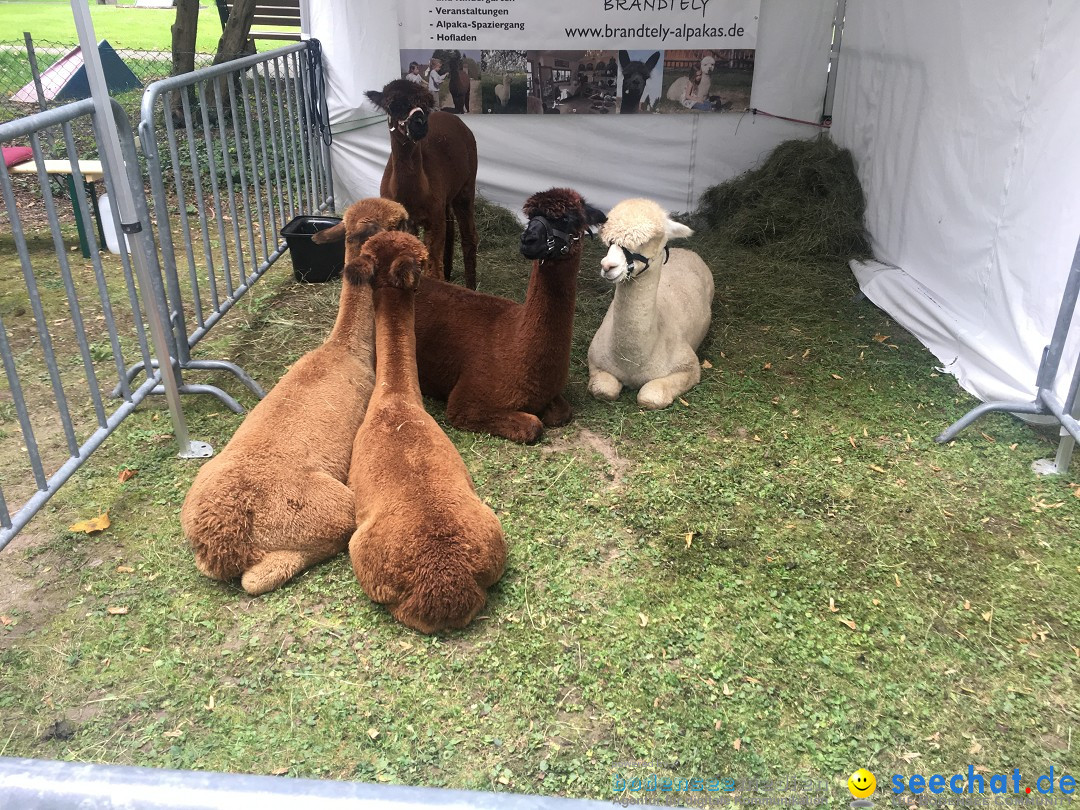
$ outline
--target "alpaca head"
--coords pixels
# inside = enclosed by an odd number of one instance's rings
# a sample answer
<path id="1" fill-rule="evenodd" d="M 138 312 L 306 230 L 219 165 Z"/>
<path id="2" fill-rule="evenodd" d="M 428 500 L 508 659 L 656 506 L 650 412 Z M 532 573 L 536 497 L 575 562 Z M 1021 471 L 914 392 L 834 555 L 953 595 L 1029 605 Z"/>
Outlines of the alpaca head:
<path id="1" fill-rule="evenodd" d="M 657 203 L 646 199 L 630 199 L 618 203 L 609 213 L 601 232 L 601 238 L 609 247 L 607 254 L 601 261 L 601 274 L 605 279 L 617 283 L 637 277 L 654 265 L 659 266 L 663 259 L 663 250 L 670 239 L 690 237 L 693 233 L 690 228 L 671 219 Z"/>
<path id="2" fill-rule="evenodd" d="M 375 289 L 387 287 L 414 291 L 417 287 L 429 254 L 423 244 L 413 235 L 398 231 L 385 231 L 372 236 L 364 245 L 356 261 L 346 267 L 346 273 L 351 274 L 351 279 L 359 283 L 370 283 Z"/>
<path id="3" fill-rule="evenodd" d="M 624 96 L 631 95 L 640 96 L 643 92 L 652 72 L 660 58 L 660 51 L 655 52 L 644 62 L 637 60 L 631 60 L 627 51 L 621 49 L 618 54 L 623 75 L 623 88 L 622 92 Z"/>
<path id="4" fill-rule="evenodd" d="M 346 265 L 355 259 L 366 240 L 376 233 L 386 230 L 409 230 L 411 226 L 406 209 L 397 202 L 381 198 L 368 198 L 355 203 L 346 210 L 341 223 L 317 232 L 310 238 L 314 244 L 325 244 L 346 241 Z"/>
<path id="5" fill-rule="evenodd" d="M 707 76 L 712 74 L 714 70 L 716 59 L 710 54 L 706 54 L 700 61 L 700 67 L 703 75 Z"/>
<path id="6" fill-rule="evenodd" d="M 526 259 L 555 259 L 579 254 L 581 249 L 581 238 L 592 226 L 601 224 L 606 220 L 603 212 L 587 203 L 576 191 L 564 188 L 556 188 L 535 194 L 526 201 L 523 211 L 529 221 L 520 237 L 520 251 Z"/>
<path id="7" fill-rule="evenodd" d="M 399 133 L 410 141 L 419 141 L 428 134 L 428 117 L 435 105 L 435 101 L 429 90 L 421 84 L 404 79 L 390 81 L 381 91 L 368 91 L 364 94 L 374 104 L 387 113 L 391 133 Z"/>

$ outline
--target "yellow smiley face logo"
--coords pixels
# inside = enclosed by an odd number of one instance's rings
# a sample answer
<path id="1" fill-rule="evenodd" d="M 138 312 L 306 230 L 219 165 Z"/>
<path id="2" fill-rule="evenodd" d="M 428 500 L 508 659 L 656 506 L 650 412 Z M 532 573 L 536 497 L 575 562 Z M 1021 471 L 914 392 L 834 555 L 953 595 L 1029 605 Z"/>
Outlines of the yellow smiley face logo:
<path id="1" fill-rule="evenodd" d="M 864 768 L 863 767 L 851 774 L 848 780 L 848 788 L 854 798 L 859 799 L 867 798 L 872 795 L 876 789 L 876 780 L 873 774 Z"/>

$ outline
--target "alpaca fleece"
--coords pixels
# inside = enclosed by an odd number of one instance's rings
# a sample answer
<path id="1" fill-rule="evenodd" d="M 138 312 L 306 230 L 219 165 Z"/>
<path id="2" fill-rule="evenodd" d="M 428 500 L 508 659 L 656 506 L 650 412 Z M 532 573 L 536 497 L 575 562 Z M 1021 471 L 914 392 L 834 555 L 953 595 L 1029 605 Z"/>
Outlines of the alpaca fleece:
<path id="1" fill-rule="evenodd" d="M 418 240 L 408 234 L 386 233 L 371 237 L 356 264 L 346 267 L 347 276 L 374 285 L 377 365 L 376 383 L 365 420 L 355 438 L 348 484 L 355 495 L 357 527 L 348 545 L 355 576 L 372 601 L 386 605 L 393 616 L 407 626 L 426 634 L 468 625 L 486 603 L 486 592 L 503 574 L 506 556 L 505 538 L 495 513 L 477 497 L 472 480 L 454 445 L 424 409 L 416 369 L 413 302 L 427 252 Z"/>
<path id="2" fill-rule="evenodd" d="M 588 354 L 590 394 L 602 400 L 615 400 L 624 386 L 638 389 L 638 404 L 647 409 L 665 408 L 700 381 L 701 369 L 695 352 L 709 329 L 714 285 L 711 271 L 694 251 L 677 249 L 666 251 L 668 240 L 693 235 L 690 228 L 670 219 L 660 206 L 648 199 L 632 199 L 621 202 L 610 211 L 600 237 L 611 247 L 601 263 L 603 277 L 616 283 L 615 297 L 590 345 Z M 648 259 L 648 268 L 630 271 L 623 248 Z"/>
<path id="3" fill-rule="evenodd" d="M 417 359 L 421 389 L 427 395 L 447 401 L 447 420 L 458 429 L 494 434 L 523 444 L 538 441 L 545 426 L 560 426 L 570 421 L 573 411 L 562 393 L 567 382 L 582 237 L 590 225 L 604 221 L 602 213 L 588 206 L 577 193 L 569 189 L 554 189 L 530 197 L 523 210 L 531 221 L 523 237 L 523 246 L 537 215 L 559 224 L 574 238 L 566 254 L 534 261 L 524 305 L 427 278 L 421 280 L 415 304 Z"/>
<path id="4" fill-rule="evenodd" d="M 208 577 L 226 581 L 240 576 L 243 588 L 253 596 L 273 590 L 303 570 L 342 551 L 355 525 L 353 494 L 345 484 L 353 438 L 362 421 L 373 386 L 374 369 L 371 287 L 344 279 L 336 323 L 323 345 L 300 358 L 246 418 L 223 450 L 200 469 L 181 509 L 181 524 L 199 570 Z M 362 230 L 402 228 L 408 218 L 404 208 L 391 200 L 371 199 L 356 203 L 345 216 Z M 355 255 L 362 243 L 346 241 L 346 260 Z"/>
<path id="5" fill-rule="evenodd" d="M 404 79 L 389 82 L 381 91 L 369 91 L 366 96 L 389 115 L 391 154 L 381 181 L 380 196 L 398 201 L 406 208 L 413 223 L 424 230 L 424 242 L 429 252 L 428 273 L 449 280 L 452 274 L 455 216 L 460 230 L 466 286 L 475 290 L 476 253 L 478 242 L 474 212 L 477 159 L 476 139 L 466 124 L 454 114 L 434 110 L 435 100 L 426 88 Z"/>

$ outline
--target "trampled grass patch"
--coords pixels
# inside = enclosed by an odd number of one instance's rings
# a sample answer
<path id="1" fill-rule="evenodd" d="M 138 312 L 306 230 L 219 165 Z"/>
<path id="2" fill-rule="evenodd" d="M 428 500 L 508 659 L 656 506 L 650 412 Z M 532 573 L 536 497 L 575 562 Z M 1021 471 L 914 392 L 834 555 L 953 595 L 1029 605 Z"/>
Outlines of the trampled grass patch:
<path id="1" fill-rule="evenodd" d="M 279 591 L 257 599 L 197 574 L 180 532 L 177 513 L 199 463 L 177 460 L 162 404 L 141 407 L 0 559 L 7 624 L 0 628 L 0 747 L 2 754 L 610 798 L 614 763 L 642 758 L 677 776 L 777 778 L 799 774 L 832 780 L 836 805 L 850 801 L 842 781 L 860 765 L 878 774 L 965 772 L 968 765 L 1040 775 L 1054 765 L 1075 772 L 1080 698 L 1080 506 L 1076 478 L 1036 478 L 1027 464 L 1053 453 L 1052 436 L 1001 415 L 984 420 L 946 447 L 931 438 L 973 404 L 922 347 L 872 304 L 855 300 L 856 285 L 842 261 L 782 262 L 701 232 L 690 241 L 716 273 L 717 295 L 701 384 L 664 412 L 642 412 L 629 393 L 610 405 L 588 397 L 585 352 L 612 294 L 598 275 L 599 245 L 588 246 L 581 274 L 569 397 L 576 418 L 531 448 L 447 428 L 482 494 L 500 516 L 511 548 L 508 567 L 483 616 L 464 632 L 431 639 L 407 631 L 365 598 L 343 556 L 306 573 Z M 297 286 L 283 260 L 199 347 L 200 355 L 235 359 L 267 386 L 330 329 L 338 286 Z M 489 211 L 478 269 L 481 289 L 522 299 L 527 275 L 512 222 Z M 192 435 L 222 447 L 241 420 L 208 398 L 185 399 Z M 113 525 L 95 536 L 71 534 L 64 527 L 107 510 Z M 197 376 L 225 387 L 250 406 L 252 397 L 228 377 Z M 431 413 L 446 427 L 442 404 L 428 402 Z"/>

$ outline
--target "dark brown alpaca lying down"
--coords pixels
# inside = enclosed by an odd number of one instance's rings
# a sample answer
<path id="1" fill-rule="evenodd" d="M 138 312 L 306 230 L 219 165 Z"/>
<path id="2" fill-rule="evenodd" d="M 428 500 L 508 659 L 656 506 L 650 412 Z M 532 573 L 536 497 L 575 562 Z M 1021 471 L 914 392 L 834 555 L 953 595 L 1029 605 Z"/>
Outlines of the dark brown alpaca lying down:
<path id="1" fill-rule="evenodd" d="M 532 196 L 523 207 L 529 222 L 521 237 L 521 253 L 534 261 L 524 305 L 427 278 L 422 279 L 416 298 L 416 337 L 420 385 L 425 394 L 447 401 L 447 420 L 459 429 L 490 433 L 523 443 L 538 441 L 545 426 L 565 425 L 571 418 L 571 407 L 562 394 L 569 375 L 570 352 L 582 235 L 606 218 L 571 189 L 554 189 Z"/>
<path id="2" fill-rule="evenodd" d="M 353 438 L 362 421 L 374 382 L 371 287 L 347 281 L 343 282 L 337 322 L 323 345 L 299 359 L 241 424 L 225 448 L 199 470 L 181 510 L 181 523 L 199 570 L 208 577 L 224 580 L 240 577 L 244 589 L 253 596 L 273 590 L 303 570 L 344 550 L 355 523 L 353 495 L 345 483 Z M 346 244 L 346 258 L 355 260 L 366 232 L 404 227 L 407 217 L 404 207 L 389 200 L 371 199 L 358 202 L 345 213 L 355 230 Z"/>
<path id="3" fill-rule="evenodd" d="M 486 603 L 486 590 L 502 576 L 507 551 L 502 530 L 495 513 L 477 497 L 469 473 L 450 439 L 424 410 L 416 370 L 413 300 L 427 252 L 417 238 L 405 233 L 380 233 L 369 239 L 358 259 L 346 264 L 345 275 L 351 282 L 373 284 L 376 327 L 377 377 L 366 417 L 355 439 L 348 482 L 355 496 L 357 528 L 348 545 L 358 583 L 373 601 L 386 605 L 396 619 L 422 633 L 467 626 Z"/>

